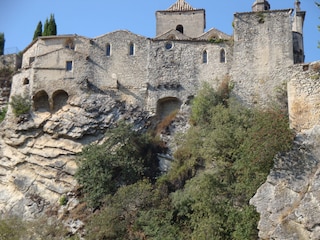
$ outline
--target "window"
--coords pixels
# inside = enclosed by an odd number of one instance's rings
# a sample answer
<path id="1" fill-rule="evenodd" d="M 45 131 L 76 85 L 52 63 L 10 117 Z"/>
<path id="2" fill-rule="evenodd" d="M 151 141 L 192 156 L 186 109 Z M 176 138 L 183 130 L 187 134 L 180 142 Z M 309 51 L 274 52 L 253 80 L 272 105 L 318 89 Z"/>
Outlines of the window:
<path id="1" fill-rule="evenodd" d="M 169 50 L 173 47 L 173 43 L 171 42 L 167 42 L 165 43 L 165 47 L 168 51 Z"/>
<path id="2" fill-rule="evenodd" d="M 207 63 L 208 61 L 208 55 L 206 50 L 203 51 L 202 61 L 203 63 Z"/>
<path id="3" fill-rule="evenodd" d="M 67 61 L 66 64 L 66 71 L 72 71 L 73 65 L 72 61 Z"/>
<path id="4" fill-rule="evenodd" d="M 129 48 L 129 55 L 132 56 L 134 55 L 134 50 L 135 52 L 134 45 L 133 43 L 130 43 Z"/>
<path id="5" fill-rule="evenodd" d="M 183 35 L 184 29 L 182 25 L 177 25 L 176 28 L 176 30 L 182 33 Z"/>
<path id="6" fill-rule="evenodd" d="M 108 43 L 107 42 L 106 49 L 106 56 L 111 56 L 111 45 Z"/>
<path id="7" fill-rule="evenodd" d="M 220 63 L 225 63 L 226 61 L 225 51 L 223 48 L 220 52 Z"/>
<path id="8" fill-rule="evenodd" d="M 29 65 L 30 65 L 35 61 L 35 57 L 30 57 L 29 60 Z"/>

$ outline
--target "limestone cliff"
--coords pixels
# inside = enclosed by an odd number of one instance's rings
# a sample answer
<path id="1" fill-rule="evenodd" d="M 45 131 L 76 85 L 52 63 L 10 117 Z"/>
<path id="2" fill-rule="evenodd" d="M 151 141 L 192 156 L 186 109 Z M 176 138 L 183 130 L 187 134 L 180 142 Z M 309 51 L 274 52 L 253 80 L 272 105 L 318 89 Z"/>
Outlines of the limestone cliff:
<path id="1" fill-rule="evenodd" d="M 17 118 L 9 111 L 5 121 L 1 123 L 0 152 L 0 215 L 9 214 L 19 215 L 25 219 L 33 218 L 44 213 L 48 208 L 58 204 L 61 196 L 73 190 L 76 185 L 76 181 L 73 177 L 77 167 L 75 162 L 76 154 L 81 151 L 83 145 L 101 139 L 105 129 L 119 119 L 128 119 L 135 124 L 137 128 L 143 128 L 147 123 L 149 116 L 138 109 L 127 107 L 123 102 L 117 102 L 112 94 L 85 94 L 69 99 L 67 104 L 56 113 L 44 112 L 33 112 L 28 115 Z"/>
<path id="2" fill-rule="evenodd" d="M 288 240 L 313 239 L 320 239 L 320 220 L 319 216 L 320 212 L 320 143 L 320 126 L 316 126 L 311 130 L 307 132 L 298 134 L 291 151 L 285 154 L 277 156 L 274 161 L 274 166 L 269 175 L 267 180 L 258 190 L 256 194 L 251 200 L 251 204 L 255 206 L 260 215 L 259 230 L 259 237 L 262 239 L 284 239 Z"/>

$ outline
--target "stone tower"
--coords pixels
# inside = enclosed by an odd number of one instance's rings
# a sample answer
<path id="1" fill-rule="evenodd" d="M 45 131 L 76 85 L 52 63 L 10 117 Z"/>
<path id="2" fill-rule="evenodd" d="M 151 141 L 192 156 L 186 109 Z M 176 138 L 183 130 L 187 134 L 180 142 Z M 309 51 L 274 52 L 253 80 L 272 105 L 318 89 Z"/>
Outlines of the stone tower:
<path id="1" fill-rule="evenodd" d="M 266 0 L 257 0 L 253 3 L 252 7 L 252 11 L 256 12 L 259 11 L 265 11 L 270 10 L 270 5 L 268 1 Z"/>
<path id="2" fill-rule="evenodd" d="M 298 0 L 296 0 L 295 3 L 295 14 L 293 20 L 293 30 L 292 28 L 293 34 L 293 45 L 294 59 L 294 63 L 303 63 L 305 58 L 304 53 L 303 34 L 303 29 L 304 21 L 306 13 L 305 11 L 301 11 L 300 4 L 302 3 Z"/>
<path id="3" fill-rule="evenodd" d="M 191 6 L 183 0 L 176 0 L 178 1 L 166 10 L 158 11 L 156 13 L 156 35 L 158 36 L 167 32 L 174 29 L 180 32 L 189 37 L 194 38 L 198 37 L 203 34 L 206 26 L 205 11 L 204 9 L 196 9 Z"/>

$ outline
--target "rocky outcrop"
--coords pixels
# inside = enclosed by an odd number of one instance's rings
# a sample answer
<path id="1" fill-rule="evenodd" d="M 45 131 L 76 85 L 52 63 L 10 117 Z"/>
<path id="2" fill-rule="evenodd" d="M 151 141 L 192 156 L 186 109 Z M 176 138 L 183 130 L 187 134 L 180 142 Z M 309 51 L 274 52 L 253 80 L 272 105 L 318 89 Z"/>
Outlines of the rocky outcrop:
<path id="1" fill-rule="evenodd" d="M 320 239 L 320 144 L 320 126 L 316 126 L 311 130 L 307 132 L 298 134 L 294 143 L 292 150 L 284 155 L 280 155 L 275 158 L 274 166 L 269 175 L 266 182 L 259 188 L 256 194 L 251 200 L 251 204 L 255 206 L 260 215 L 259 230 L 259 235 L 260 239 L 298 240 L 305 239 Z"/>
<path id="2" fill-rule="evenodd" d="M 150 116 L 137 108 L 126 106 L 124 102 L 120 102 L 111 94 L 84 94 L 70 98 L 67 104 L 55 113 L 45 112 L 36 112 L 17 118 L 9 111 L 5 120 L 1 125 L 0 150 L 0 215 L 9 214 L 18 215 L 26 219 L 32 219 L 42 214 L 53 205 L 58 205 L 60 197 L 69 193 L 77 184 L 73 176 L 77 168 L 76 161 L 76 156 L 81 150 L 84 145 L 102 139 L 107 128 L 120 119 L 126 119 L 131 122 L 138 128 L 143 128 L 148 123 Z"/>

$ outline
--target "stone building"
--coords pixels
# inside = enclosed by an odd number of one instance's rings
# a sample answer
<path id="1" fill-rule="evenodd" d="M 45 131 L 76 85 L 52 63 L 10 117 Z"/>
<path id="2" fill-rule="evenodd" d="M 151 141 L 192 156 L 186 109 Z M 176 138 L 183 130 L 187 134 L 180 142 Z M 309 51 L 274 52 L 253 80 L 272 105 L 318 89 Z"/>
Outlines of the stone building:
<path id="1" fill-rule="evenodd" d="M 208 82 L 216 89 L 224 79 L 229 79 L 234 87 L 234 94 L 247 105 L 263 105 L 275 99 L 275 89 L 288 80 L 287 69 L 294 64 L 304 62 L 303 35 L 303 25 L 305 12 L 300 10 L 300 2 L 296 1 L 296 9 L 272 10 L 267 0 L 257 0 L 253 3 L 251 12 L 235 13 L 233 22 L 234 30 L 233 37 L 213 28 L 206 31 L 206 15 L 204 9 L 196 9 L 183 0 L 178 0 L 166 10 L 156 12 L 156 36 L 152 38 L 143 37 L 128 31 L 115 31 L 92 39 L 76 35 L 68 35 L 40 37 L 31 43 L 24 51 L 21 72 L 14 76 L 12 94 L 21 94 L 29 96 L 33 101 L 34 110 L 55 111 L 68 102 L 69 98 L 88 91 L 113 92 L 117 98 L 133 105 L 137 105 L 153 113 L 163 114 L 189 101 L 197 92 L 203 82 Z"/>

